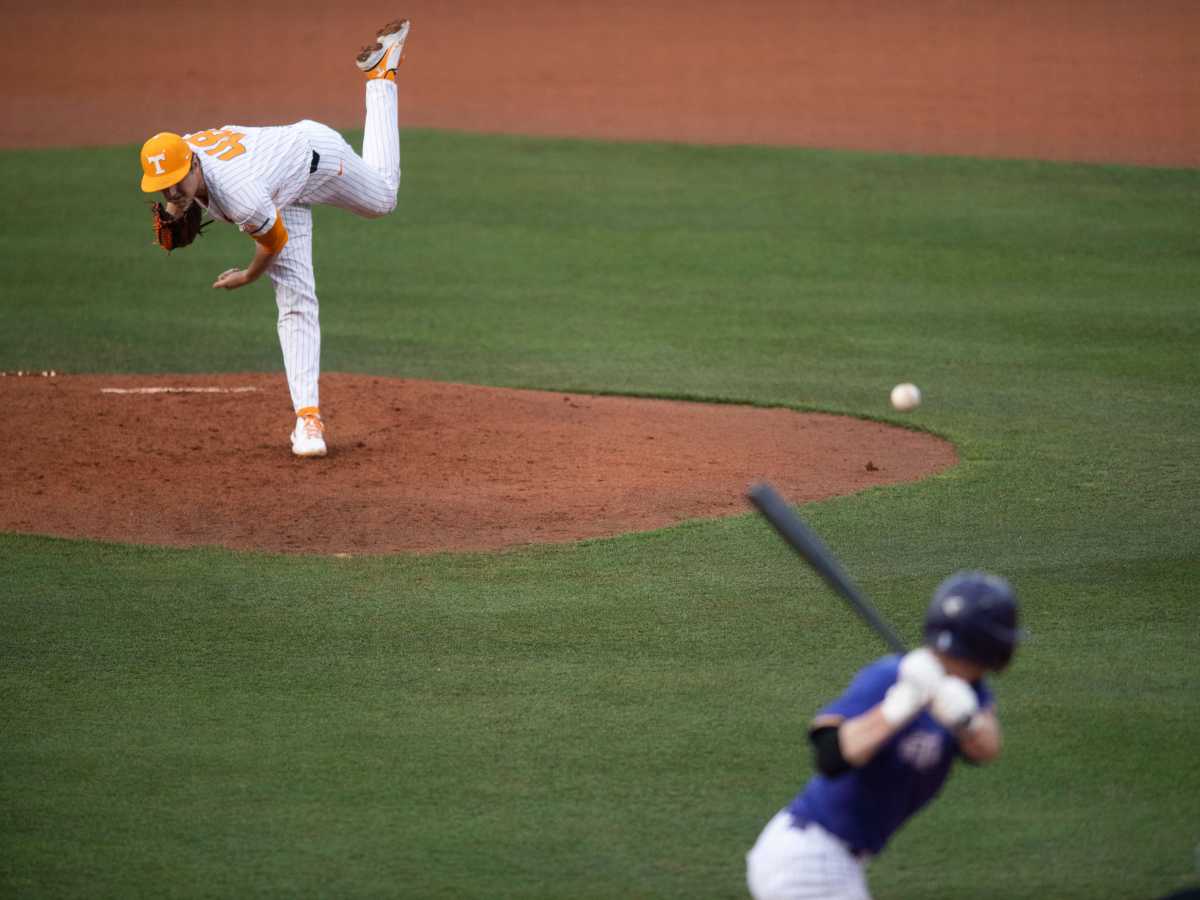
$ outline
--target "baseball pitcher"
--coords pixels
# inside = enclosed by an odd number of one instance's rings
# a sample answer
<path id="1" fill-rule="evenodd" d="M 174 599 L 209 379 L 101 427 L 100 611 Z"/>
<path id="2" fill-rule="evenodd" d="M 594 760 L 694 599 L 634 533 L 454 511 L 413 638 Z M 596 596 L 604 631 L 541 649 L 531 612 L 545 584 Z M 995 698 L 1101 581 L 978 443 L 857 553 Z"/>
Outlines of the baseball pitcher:
<path id="1" fill-rule="evenodd" d="M 334 130 L 311 119 L 280 127 L 246 127 L 234 125 L 182 135 L 165 132 L 151 137 L 141 149 L 142 191 L 161 194 L 166 203 L 153 206 L 156 241 L 167 250 L 190 244 L 203 228 L 201 208 L 214 219 L 234 224 L 254 241 L 254 254 L 247 267 L 227 269 L 218 276 L 212 287 L 233 290 L 268 275 L 273 283 L 278 310 L 278 334 L 296 420 L 291 435 L 292 453 L 303 458 L 326 455 L 326 435 L 319 404 L 320 333 L 312 254 L 312 204 L 327 204 L 367 218 L 381 217 L 395 209 L 401 172 L 396 76 L 411 23 L 399 19 L 379 30 L 373 43 L 358 54 L 356 64 L 366 77 L 366 115 L 362 157 Z"/>
<path id="2" fill-rule="evenodd" d="M 974 763 L 990 762 L 1000 753 L 1001 732 L 985 673 L 1006 668 L 1018 641 L 1016 594 L 1007 581 L 989 573 L 972 571 L 953 574 L 937 588 L 925 618 L 926 646 L 905 654 L 884 656 L 860 670 L 844 693 L 817 713 L 809 732 L 818 771 L 799 794 L 767 824 L 746 858 L 749 891 L 756 900 L 870 900 L 863 865 L 882 850 L 893 832 L 937 795 L 958 756 Z"/>

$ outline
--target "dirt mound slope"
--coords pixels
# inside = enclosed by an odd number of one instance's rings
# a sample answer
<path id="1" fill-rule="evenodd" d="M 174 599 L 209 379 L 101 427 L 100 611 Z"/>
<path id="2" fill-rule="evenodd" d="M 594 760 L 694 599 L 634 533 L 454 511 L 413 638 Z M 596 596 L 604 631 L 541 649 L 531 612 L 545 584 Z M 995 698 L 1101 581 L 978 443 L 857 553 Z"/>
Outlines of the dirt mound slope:
<path id="1" fill-rule="evenodd" d="M 752 407 L 506 389 L 333 373 L 321 379 L 331 450 L 323 460 L 300 460 L 291 455 L 287 437 L 293 422 L 283 375 L 0 377 L 0 399 L 8 413 L 9 444 L 0 496 L 0 530 L 173 546 L 216 545 L 240 550 L 332 554 L 495 550 L 533 543 L 566 542 L 663 527 L 686 520 L 744 513 L 744 490 L 757 478 L 768 478 L 793 502 L 811 501 L 882 485 L 919 479 L 956 463 L 954 447 L 927 434 L 847 417 Z"/>

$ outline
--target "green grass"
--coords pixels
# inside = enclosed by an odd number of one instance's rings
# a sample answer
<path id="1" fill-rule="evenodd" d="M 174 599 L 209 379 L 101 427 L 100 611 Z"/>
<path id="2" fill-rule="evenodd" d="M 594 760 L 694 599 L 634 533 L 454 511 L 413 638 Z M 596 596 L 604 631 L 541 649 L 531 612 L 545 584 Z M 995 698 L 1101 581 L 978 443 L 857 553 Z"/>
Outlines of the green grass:
<path id="1" fill-rule="evenodd" d="M 526 387 L 735 400 L 885 417 L 891 384 L 912 379 L 928 398 L 906 421 L 951 437 L 964 457 L 960 467 L 920 484 L 877 490 L 807 508 L 806 514 L 901 632 L 915 639 L 927 595 L 942 576 L 963 565 L 995 568 L 1019 586 L 1033 639 L 996 687 L 1007 732 L 1006 757 L 994 767 L 956 772 L 940 800 L 906 826 L 869 874 L 878 897 L 1152 897 L 1192 881 L 1200 836 L 1198 551 L 1200 258 L 1195 249 L 1198 172 L 753 149 L 569 142 L 406 132 L 400 210 L 377 223 L 318 209 L 315 247 L 327 369 Z M 767 819 L 808 777 L 805 721 L 880 646 L 753 516 L 601 541 L 502 554 L 341 560 L 138 548 L 6 535 L 0 549 L 0 894 L 19 896 L 743 897 L 742 855 Z M 168 257 L 151 247 L 132 148 L 4 153 L 0 369 L 131 372 L 278 371 L 273 299 L 266 283 L 226 295 L 208 288 L 217 273 L 249 258 L 246 239 L 217 225 L 195 247 Z"/>

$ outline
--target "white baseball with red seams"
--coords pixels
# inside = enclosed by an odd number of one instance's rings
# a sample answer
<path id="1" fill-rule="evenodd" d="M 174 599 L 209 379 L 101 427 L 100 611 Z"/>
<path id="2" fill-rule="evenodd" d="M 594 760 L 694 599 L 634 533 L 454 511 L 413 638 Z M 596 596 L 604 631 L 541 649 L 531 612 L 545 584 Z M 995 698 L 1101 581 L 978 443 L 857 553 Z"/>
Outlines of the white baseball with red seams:
<path id="1" fill-rule="evenodd" d="M 893 407 L 897 410 L 903 412 L 911 411 L 920 405 L 922 398 L 921 391 L 915 384 L 909 383 L 898 384 L 892 389 L 890 397 Z"/>

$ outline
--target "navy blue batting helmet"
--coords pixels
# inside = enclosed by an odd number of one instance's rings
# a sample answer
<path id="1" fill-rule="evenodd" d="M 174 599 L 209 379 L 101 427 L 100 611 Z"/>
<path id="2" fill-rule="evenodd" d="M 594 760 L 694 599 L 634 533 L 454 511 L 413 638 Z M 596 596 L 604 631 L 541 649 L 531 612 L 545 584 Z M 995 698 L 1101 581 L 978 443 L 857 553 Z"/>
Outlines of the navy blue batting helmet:
<path id="1" fill-rule="evenodd" d="M 1007 666 L 1021 636 L 1017 623 L 1018 607 L 1016 593 L 1005 578 L 982 571 L 960 571 L 945 579 L 936 590 L 925 618 L 925 634 L 928 645 L 946 655 L 971 661 L 993 670 L 1000 670 Z"/>

